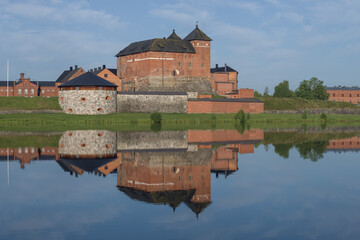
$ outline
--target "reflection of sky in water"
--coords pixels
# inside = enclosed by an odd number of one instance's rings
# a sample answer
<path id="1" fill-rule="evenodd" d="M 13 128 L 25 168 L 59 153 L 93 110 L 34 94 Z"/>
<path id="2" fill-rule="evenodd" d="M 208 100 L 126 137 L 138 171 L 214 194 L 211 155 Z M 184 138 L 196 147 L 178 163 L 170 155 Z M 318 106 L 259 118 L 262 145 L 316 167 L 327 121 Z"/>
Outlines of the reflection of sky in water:
<path id="1" fill-rule="evenodd" d="M 25 170 L 20 169 L 17 162 L 10 162 L 10 186 L 7 187 L 6 162 L 0 162 L 1 182 L 0 180 L 0 238 L 23 239 L 33 238 L 38 239 L 76 239 L 87 238 L 94 239 L 115 237 L 128 239 L 133 238 L 182 239 L 190 237 L 196 239 L 261 239 L 265 238 L 282 239 L 359 239 L 360 231 L 358 227 L 360 204 L 360 182 L 358 154 L 353 152 L 339 153 L 330 152 L 324 153 L 324 158 L 316 162 L 301 159 L 295 149 L 290 150 L 289 159 L 284 159 L 275 153 L 271 145 L 266 152 L 264 145 L 256 148 L 254 154 L 240 154 L 238 164 L 239 170 L 226 178 L 221 174 L 218 179 L 212 173 L 211 186 L 211 203 L 200 215 L 198 220 L 193 212 L 182 203 L 175 212 L 167 205 L 154 205 L 132 200 L 116 188 L 116 174 L 111 174 L 104 178 L 86 173 L 77 178 L 62 170 L 55 161 L 32 162 Z"/>

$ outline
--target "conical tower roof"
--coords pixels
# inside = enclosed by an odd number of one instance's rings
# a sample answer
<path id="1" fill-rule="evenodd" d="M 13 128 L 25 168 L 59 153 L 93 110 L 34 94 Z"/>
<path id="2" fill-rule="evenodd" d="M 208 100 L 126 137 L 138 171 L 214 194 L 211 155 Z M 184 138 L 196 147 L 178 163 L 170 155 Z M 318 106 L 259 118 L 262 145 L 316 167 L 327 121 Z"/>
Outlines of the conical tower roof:
<path id="1" fill-rule="evenodd" d="M 198 28 L 198 25 L 196 25 L 196 28 L 189 34 L 183 39 L 189 41 L 195 40 L 210 41 L 212 41 L 213 40 L 209 37 L 202 31 Z"/>
<path id="2" fill-rule="evenodd" d="M 175 28 L 172 33 L 167 39 L 172 39 L 181 40 L 181 39 L 175 32 Z"/>

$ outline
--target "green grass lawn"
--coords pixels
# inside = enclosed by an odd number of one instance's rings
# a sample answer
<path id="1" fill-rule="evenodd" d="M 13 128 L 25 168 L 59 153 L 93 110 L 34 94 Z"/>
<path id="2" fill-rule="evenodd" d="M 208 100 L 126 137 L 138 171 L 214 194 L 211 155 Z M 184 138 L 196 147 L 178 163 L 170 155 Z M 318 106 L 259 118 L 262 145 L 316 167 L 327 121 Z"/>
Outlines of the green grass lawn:
<path id="1" fill-rule="evenodd" d="M 34 97 L 30 98 L 24 97 L 0 97 L 0 110 L 61 110 L 61 108 L 58 103 L 58 98 L 56 97 L 47 98 L 41 97 Z"/>
<path id="2" fill-rule="evenodd" d="M 0 131 L 60 131 L 80 129 L 104 129 L 120 131 L 128 131 L 151 130 L 152 123 L 150 118 L 150 114 L 134 113 L 122 113 L 103 115 L 71 115 L 63 113 L 49 113 L 45 114 L 4 114 L 0 115 Z M 322 120 L 319 115 L 309 115 L 305 121 L 300 114 L 269 114 L 263 113 L 261 114 L 250 114 L 250 119 L 245 123 L 253 128 L 273 128 L 300 127 L 304 125 L 310 126 L 320 126 L 324 124 L 331 126 L 340 126 L 344 125 L 353 126 L 360 126 L 360 115 L 327 115 L 327 121 Z M 174 130 L 197 129 L 231 129 L 235 128 L 234 114 L 162 114 L 162 124 L 161 129 Z"/>

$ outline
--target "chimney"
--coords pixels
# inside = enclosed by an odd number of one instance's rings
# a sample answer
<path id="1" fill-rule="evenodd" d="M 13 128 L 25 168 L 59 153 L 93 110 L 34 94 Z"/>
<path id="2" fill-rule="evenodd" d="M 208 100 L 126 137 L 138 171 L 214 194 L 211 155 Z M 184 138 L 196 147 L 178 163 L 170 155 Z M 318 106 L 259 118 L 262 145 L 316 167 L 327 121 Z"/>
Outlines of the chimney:
<path id="1" fill-rule="evenodd" d="M 73 69 L 72 65 L 71 67 L 70 65 L 70 71 L 74 70 Z"/>
<path id="2" fill-rule="evenodd" d="M 225 62 L 225 68 L 224 66 L 225 69 L 225 73 L 227 70 L 227 64 Z"/>
<path id="3" fill-rule="evenodd" d="M 216 69 L 218 69 L 218 64 L 216 64 Z"/>
<path id="4" fill-rule="evenodd" d="M 75 65 L 75 69 L 78 69 L 78 65 Z"/>
<path id="5" fill-rule="evenodd" d="M 24 79 L 24 73 L 20 73 L 20 80 L 23 81 Z"/>
<path id="6" fill-rule="evenodd" d="M 103 69 L 106 69 L 106 65 L 103 65 Z"/>
<path id="7" fill-rule="evenodd" d="M 93 72 L 97 71 L 97 68 L 92 69 L 95 71 Z"/>
<path id="8" fill-rule="evenodd" d="M 93 69 L 90 69 L 90 72 L 93 72 Z"/>
<path id="9" fill-rule="evenodd" d="M 101 70 L 101 67 L 98 67 L 98 70 Z"/>

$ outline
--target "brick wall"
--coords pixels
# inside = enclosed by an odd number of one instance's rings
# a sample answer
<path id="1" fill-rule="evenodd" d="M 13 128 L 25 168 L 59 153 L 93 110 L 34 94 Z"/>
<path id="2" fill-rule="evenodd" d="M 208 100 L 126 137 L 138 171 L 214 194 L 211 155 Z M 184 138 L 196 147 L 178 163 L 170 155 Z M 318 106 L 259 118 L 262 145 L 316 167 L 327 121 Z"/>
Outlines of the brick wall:
<path id="1" fill-rule="evenodd" d="M 348 102 L 356 104 L 359 104 L 360 102 L 360 90 L 327 90 L 327 93 L 329 93 L 329 101 L 337 101 Z"/>
<path id="2" fill-rule="evenodd" d="M 246 112 L 253 113 L 262 113 L 264 109 L 264 103 L 259 101 L 250 102 L 241 101 L 241 99 L 233 101 L 226 101 L 226 99 L 210 99 L 212 100 L 206 99 L 202 100 L 192 100 L 188 101 L 188 113 L 236 113 L 242 109 Z"/>

